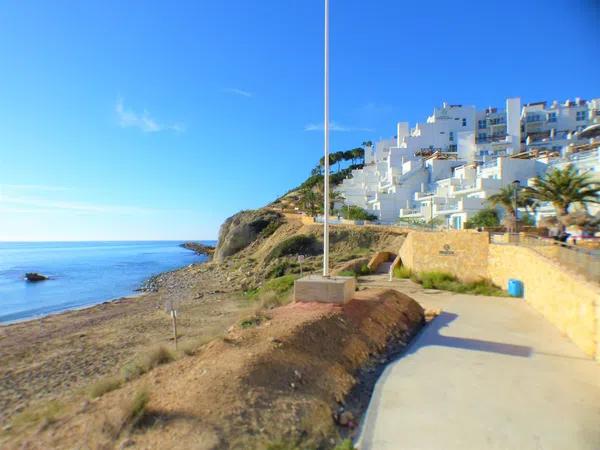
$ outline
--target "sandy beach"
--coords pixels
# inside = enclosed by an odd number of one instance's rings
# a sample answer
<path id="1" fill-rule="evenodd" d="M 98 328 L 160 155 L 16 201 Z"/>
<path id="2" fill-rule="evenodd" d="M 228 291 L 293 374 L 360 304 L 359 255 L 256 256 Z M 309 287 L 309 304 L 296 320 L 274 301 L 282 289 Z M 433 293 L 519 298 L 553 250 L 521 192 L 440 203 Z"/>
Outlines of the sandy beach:
<path id="1" fill-rule="evenodd" d="M 83 396 L 87 386 L 100 378 L 117 373 L 123 365 L 144 350 L 161 344 L 174 347 L 170 316 L 164 309 L 173 300 L 178 308 L 178 332 L 180 343 L 196 339 L 208 339 L 222 333 L 252 306 L 238 294 L 232 295 L 237 286 L 226 279 L 227 264 L 204 263 L 194 265 L 160 275 L 151 284 L 157 291 L 106 302 L 95 306 L 6 325 L 0 327 L 0 423 L 35 403 L 79 393 Z"/>

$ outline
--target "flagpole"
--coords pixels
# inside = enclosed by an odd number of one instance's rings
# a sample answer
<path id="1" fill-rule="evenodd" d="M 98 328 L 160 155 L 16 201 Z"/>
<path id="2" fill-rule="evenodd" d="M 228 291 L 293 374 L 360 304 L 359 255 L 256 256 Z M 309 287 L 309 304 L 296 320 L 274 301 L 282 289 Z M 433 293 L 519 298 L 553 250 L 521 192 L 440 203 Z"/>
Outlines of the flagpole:
<path id="1" fill-rule="evenodd" d="M 329 0 L 324 0 L 325 4 L 324 56 L 324 222 L 324 233 L 323 272 L 323 277 L 329 277 Z"/>

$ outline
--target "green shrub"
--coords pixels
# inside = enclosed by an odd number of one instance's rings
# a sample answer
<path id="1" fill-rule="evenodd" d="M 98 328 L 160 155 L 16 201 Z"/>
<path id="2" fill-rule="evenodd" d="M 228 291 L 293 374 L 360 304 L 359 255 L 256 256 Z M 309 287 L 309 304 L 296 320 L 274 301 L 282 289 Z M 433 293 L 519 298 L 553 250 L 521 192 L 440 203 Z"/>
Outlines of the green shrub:
<path id="1" fill-rule="evenodd" d="M 290 294 L 297 276 L 289 274 L 266 281 L 260 288 L 246 292 L 246 297 L 253 300 L 255 299 L 259 299 L 262 307 L 266 307 L 268 308 L 281 305 L 287 303 L 290 298 Z"/>
<path id="2" fill-rule="evenodd" d="M 344 207 L 337 211 L 339 215 L 341 215 L 344 219 L 355 220 L 365 220 L 370 221 L 378 219 L 375 215 L 369 213 L 364 209 L 360 207 L 352 205 L 348 207 Z"/>
<path id="3" fill-rule="evenodd" d="M 358 270 L 354 270 L 350 269 L 341 271 L 337 274 L 340 276 L 346 276 L 358 278 L 359 276 L 368 275 L 371 273 L 371 272 L 367 264 L 362 264 Z"/>
<path id="4" fill-rule="evenodd" d="M 412 277 L 412 271 L 408 268 L 405 266 L 395 266 L 393 270 L 393 276 L 396 278 L 407 279 Z"/>
<path id="5" fill-rule="evenodd" d="M 351 440 L 349 439 L 345 439 L 345 440 L 338 444 L 336 446 L 333 450 L 355 450 L 355 448 Z"/>
<path id="6" fill-rule="evenodd" d="M 298 254 L 309 255 L 319 255 L 322 251 L 320 243 L 314 235 L 295 235 L 281 242 L 272 250 L 267 258 L 268 261 L 279 257 Z"/>
<path id="7" fill-rule="evenodd" d="M 267 237 L 271 235 L 281 226 L 283 222 L 279 220 L 272 220 L 260 233 L 260 237 Z"/>
<path id="8" fill-rule="evenodd" d="M 355 271 L 351 270 L 342 270 L 344 271 L 340 271 L 338 275 L 340 276 L 353 277 L 358 277 L 358 275 Z"/>
<path id="9" fill-rule="evenodd" d="M 495 285 L 490 280 L 484 279 L 473 282 L 461 282 L 453 275 L 449 273 L 437 271 L 431 271 L 429 272 L 422 272 L 417 275 L 412 274 L 411 278 L 415 281 L 423 285 L 424 289 L 436 289 L 476 295 L 499 296 L 505 296 L 508 294 Z"/>
<path id="10" fill-rule="evenodd" d="M 495 209 L 487 208 L 489 209 L 484 209 L 478 212 L 465 222 L 465 228 L 469 229 L 482 227 L 483 228 L 496 227 L 500 225 L 500 221 L 497 213 Z"/>
<path id="11" fill-rule="evenodd" d="M 89 389 L 89 396 L 93 399 L 100 397 L 106 393 L 118 389 L 121 385 L 121 380 L 115 377 L 110 378 L 102 379 L 98 381 L 91 385 Z"/>
<path id="12" fill-rule="evenodd" d="M 456 281 L 456 277 L 449 273 L 437 271 L 433 271 L 429 272 L 422 272 L 418 274 L 418 278 L 423 287 L 427 289 L 445 289 L 440 286 L 448 284 L 450 282 Z"/>
<path id="13" fill-rule="evenodd" d="M 468 292 L 475 295 L 496 296 L 505 297 L 509 294 L 500 288 L 492 283 L 491 280 L 484 279 L 478 281 L 467 284 L 468 288 Z"/>
<path id="14" fill-rule="evenodd" d="M 371 272 L 367 264 L 362 264 L 359 271 L 359 275 L 369 275 Z"/>
<path id="15" fill-rule="evenodd" d="M 297 276 L 291 275 L 285 275 L 268 281 L 259 289 L 263 292 L 271 291 L 279 295 L 285 294 L 289 292 L 293 287 Z"/>
<path id="16" fill-rule="evenodd" d="M 290 266 L 290 265 L 288 261 L 282 261 L 274 266 L 269 272 L 267 275 L 268 278 L 274 278 L 281 277 L 285 275 L 287 270 Z"/>
<path id="17" fill-rule="evenodd" d="M 248 317 L 244 319 L 240 322 L 240 326 L 243 328 L 251 328 L 259 325 L 267 318 L 263 315 L 259 314 L 255 314 L 254 316 Z"/>

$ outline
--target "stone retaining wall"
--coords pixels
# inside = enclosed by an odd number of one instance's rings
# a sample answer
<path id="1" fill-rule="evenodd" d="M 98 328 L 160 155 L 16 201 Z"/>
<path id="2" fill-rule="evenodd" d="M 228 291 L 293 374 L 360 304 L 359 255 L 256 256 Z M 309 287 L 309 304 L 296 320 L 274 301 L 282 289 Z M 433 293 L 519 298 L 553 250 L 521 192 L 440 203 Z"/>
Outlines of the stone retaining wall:
<path id="1" fill-rule="evenodd" d="M 487 266 L 489 242 L 489 237 L 487 233 L 453 231 L 443 232 L 428 232 L 414 231 L 409 233 L 399 253 L 403 265 L 416 272 L 429 271 L 441 271 L 450 273 L 464 281 L 473 281 L 488 277 Z"/>
<path id="2" fill-rule="evenodd" d="M 549 321 L 565 334 L 588 355 L 595 356 L 600 362 L 600 286 L 592 283 L 574 273 L 571 273 L 551 260 L 529 248 L 512 245 L 489 244 L 489 279 L 505 289 L 509 279 L 514 278 L 522 281 L 524 285 L 524 300 L 537 310 Z"/>
<path id="3" fill-rule="evenodd" d="M 589 281 L 578 274 L 575 268 L 571 270 L 559 265 L 548 256 L 526 247 L 509 244 L 490 244 L 488 233 L 464 232 L 410 232 L 398 254 L 403 265 L 417 272 L 437 270 L 451 273 L 464 281 L 486 278 L 506 290 L 510 278 L 521 280 L 524 285 L 524 299 L 567 336 L 587 354 L 600 361 L 600 285 Z"/>

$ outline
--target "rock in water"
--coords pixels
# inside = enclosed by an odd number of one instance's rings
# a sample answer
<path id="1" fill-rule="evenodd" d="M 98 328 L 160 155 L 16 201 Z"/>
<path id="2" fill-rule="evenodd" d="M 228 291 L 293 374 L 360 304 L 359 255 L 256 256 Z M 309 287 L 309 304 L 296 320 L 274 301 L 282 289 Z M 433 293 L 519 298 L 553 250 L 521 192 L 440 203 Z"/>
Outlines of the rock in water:
<path id="1" fill-rule="evenodd" d="M 31 273 L 27 273 L 25 274 L 25 278 L 27 281 L 34 282 L 42 281 L 50 279 L 47 276 L 34 272 Z"/>

